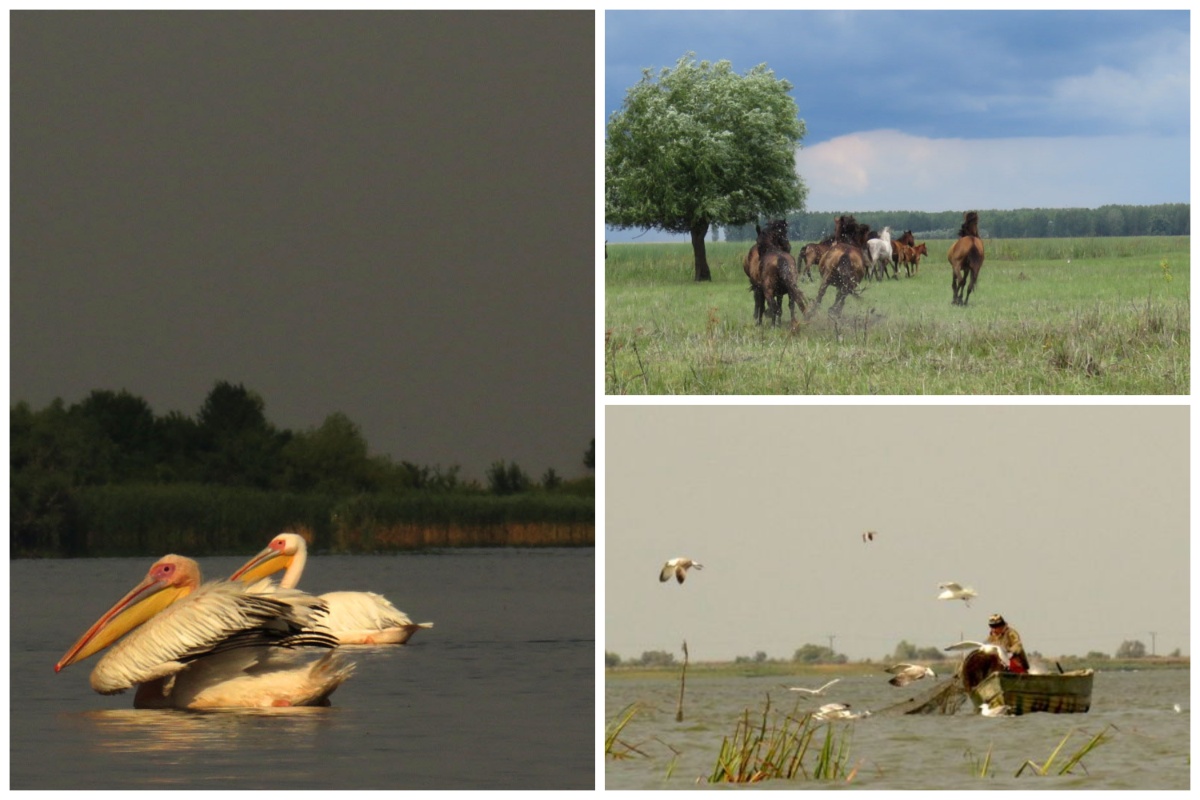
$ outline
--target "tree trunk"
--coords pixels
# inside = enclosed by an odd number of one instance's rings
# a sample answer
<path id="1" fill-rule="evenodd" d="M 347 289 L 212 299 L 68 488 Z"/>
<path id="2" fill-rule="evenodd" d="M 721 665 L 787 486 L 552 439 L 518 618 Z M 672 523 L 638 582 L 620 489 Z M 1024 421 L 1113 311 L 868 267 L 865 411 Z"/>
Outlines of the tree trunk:
<path id="1" fill-rule="evenodd" d="M 705 219 L 695 223 L 690 231 L 695 263 L 695 281 L 711 281 L 711 275 L 706 257 L 705 238 L 709 228 L 709 222 Z"/>

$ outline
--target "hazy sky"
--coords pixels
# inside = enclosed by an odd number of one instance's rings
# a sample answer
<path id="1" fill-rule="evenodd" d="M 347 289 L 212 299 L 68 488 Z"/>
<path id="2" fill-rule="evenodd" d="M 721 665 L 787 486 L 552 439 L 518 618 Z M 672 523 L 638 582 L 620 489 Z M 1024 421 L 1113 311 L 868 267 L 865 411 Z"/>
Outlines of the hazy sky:
<path id="1" fill-rule="evenodd" d="M 924 648 L 986 637 L 988 615 L 999 612 L 1021 633 L 1027 649 L 1049 655 L 1113 652 L 1126 640 L 1139 640 L 1159 654 L 1189 650 L 1189 409 L 1184 406 L 915 406 L 854 405 L 610 407 L 606 408 L 605 649 L 628 659 L 654 649 L 681 655 L 686 639 L 692 660 L 728 660 L 760 651 L 785 660 L 806 643 L 829 646 L 855 660 L 888 656 L 902 639 Z M 658 582 L 658 572 L 665 560 L 682 554 L 703 563 L 682 585 Z M 935 599 L 946 580 L 973 586 L 980 596 L 970 605 Z M 865 530 L 879 531 L 874 543 L 861 541 Z"/>
<path id="2" fill-rule="evenodd" d="M 568 477 L 586 474 L 581 460 L 594 434 L 595 24 L 587 12 L 16 12 L 11 15 L 11 396 L 40 408 L 57 396 L 72 404 L 94 389 L 126 390 L 147 399 L 156 412 L 195 414 L 218 379 L 242 384 L 263 396 L 269 421 L 302 431 L 340 410 L 361 426 L 372 451 L 424 465 L 461 465 L 466 476 L 479 477 L 496 460 L 514 461 L 537 480 L 549 466 Z"/>
<path id="3" fill-rule="evenodd" d="M 955 210 L 967 208 L 1097 207 L 1106 204 L 1151 204 L 1189 201 L 1189 11 L 869 11 L 609 11 L 605 18 L 605 114 L 621 109 L 627 89 L 636 84 L 647 66 L 656 75 L 691 50 L 699 60 L 729 60 L 739 74 L 765 62 L 778 78 L 789 80 L 807 132 L 795 162 L 809 190 L 807 210 Z M 639 231 L 609 232 L 609 240 L 626 240 Z M 638 241 L 668 238 L 656 231 Z"/>

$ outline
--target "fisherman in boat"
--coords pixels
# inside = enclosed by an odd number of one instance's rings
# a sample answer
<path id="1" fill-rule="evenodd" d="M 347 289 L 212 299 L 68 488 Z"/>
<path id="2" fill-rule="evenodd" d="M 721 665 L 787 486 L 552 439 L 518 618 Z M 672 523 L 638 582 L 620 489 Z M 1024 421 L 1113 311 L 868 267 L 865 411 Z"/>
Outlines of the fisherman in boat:
<path id="1" fill-rule="evenodd" d="M 988 621 L 989 629 L 987 643 L 999 645 L 1010 653 L 1011 659 L 1008 671 L 1015 673 L 1027 673 L 1029 669 L 1029 662 L 1024 650 L 1019 633 L 1007 624 L 1001 614 L 992 614 Z"/>

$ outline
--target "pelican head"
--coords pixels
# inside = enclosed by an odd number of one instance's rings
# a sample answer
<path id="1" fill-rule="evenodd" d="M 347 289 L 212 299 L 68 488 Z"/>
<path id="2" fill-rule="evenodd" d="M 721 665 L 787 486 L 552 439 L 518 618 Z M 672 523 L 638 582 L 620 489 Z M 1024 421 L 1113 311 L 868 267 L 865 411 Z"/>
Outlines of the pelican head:
<path id="1" fill-rule="evenodd" d="M 55 666 L 56 672 L 105 648 L 199 586 L 200 580 L 199 566 L 194 560 L 176 555 L 167 555 L 153 565 L 144 579 L 95 622 L 67 652 Z"/>
<path id="2" fill-rule="evenodd" d="M 303 563 L 306 556 L 306 547 L 303 537 L 294 533 L 280 533 L 272 539 L 269 545 L 234 572 L 229 580 L 240 581 L 250 584 L 288 568 L 295 562 Z"/>

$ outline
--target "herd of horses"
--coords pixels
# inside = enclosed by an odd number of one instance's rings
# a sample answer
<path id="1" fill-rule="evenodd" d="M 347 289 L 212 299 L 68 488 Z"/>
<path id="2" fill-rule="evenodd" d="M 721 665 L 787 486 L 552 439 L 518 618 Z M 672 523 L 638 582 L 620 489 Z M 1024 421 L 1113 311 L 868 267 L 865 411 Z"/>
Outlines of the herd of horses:
<path id="1" fill-rule="evenodd" d="M 918 275 L 921 257 L 927 254 L 925 243 L 917 244 L 910 230 L 893 241 L 890 228 L 885 227 L 882 233 L 873 232 L 869 225 L 858 223 L 851 214 L 836 217 L 833 235 L 819 242 L 808 243 L 801 248 L 799 264 L 792 255 L 786 219 L 771 221 L 763 228 L 756 225 L 757 241 L 744 258 L 744 268 L 754 295 L 754 319 L 759 325 L 769 310 L 773 324 L 779 324 L 782 314 L 782 298 L 787 296 L 792 322 L 796 322 L 796 305 L 806 318 L 819 307 L 827 289 L 833 285 L 837 295 L 830 312 L 840 315 L 847 295 L 859 295 L 859 285 L 865 280 L 899 279 L 899 266 L 904 263 L 907 278 Z M 984 258 L 984 245 L 978 234 L 978 213 L 966 211 L 958 239 L 949 250 L 948 258 L 952 268 L 953 304 L 965 306 L 975 286 Z M 798 287 L 802 275 L 813 281 L 812 269 L 815 265 L 821 281 L 813 306 Z M 889 263 L 893 272 L 888 275 Z"/>

